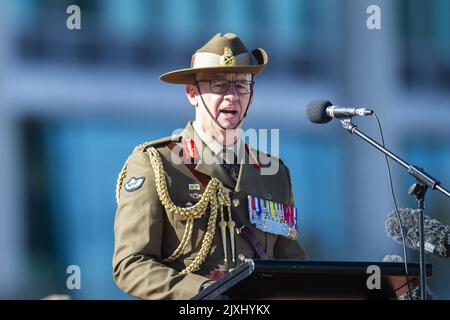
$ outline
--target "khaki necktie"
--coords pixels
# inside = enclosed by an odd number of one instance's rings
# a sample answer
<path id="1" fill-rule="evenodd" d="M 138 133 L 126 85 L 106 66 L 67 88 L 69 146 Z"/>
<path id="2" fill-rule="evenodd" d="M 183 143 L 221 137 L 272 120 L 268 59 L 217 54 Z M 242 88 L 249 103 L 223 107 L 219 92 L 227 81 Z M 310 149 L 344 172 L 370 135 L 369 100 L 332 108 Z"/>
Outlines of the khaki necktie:
<path id="1" fill-rule="evenodd" d="M 235 152 L 232 150 L 224 148 L 223 151 L 223 158 L 224 160 L 223 165 L 228 173 L 233 179 L 237 180 L 239 173 L 240 165 L 238 162 L 238 158 Z"/>

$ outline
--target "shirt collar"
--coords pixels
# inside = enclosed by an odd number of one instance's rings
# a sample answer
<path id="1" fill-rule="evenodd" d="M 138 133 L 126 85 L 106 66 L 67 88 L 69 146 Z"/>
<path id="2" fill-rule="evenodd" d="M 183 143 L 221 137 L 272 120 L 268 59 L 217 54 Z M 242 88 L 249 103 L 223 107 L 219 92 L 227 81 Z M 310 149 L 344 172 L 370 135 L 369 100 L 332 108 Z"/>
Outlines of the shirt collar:
<path id="1" fill-rule="evenodd" d="M 238 138 L 236 142 L 232 145 L 225 148 L 232 152 L 227 153 L 225 158 L 223 154 L 224 146 L 215 139 L 210 136 L 204 132 L 199 122 L 193 120 L 193 127 L 195 131 L 204 143 L 213 151 L 214 155 L 220 157 L 228 163 L 234 162 L 233 153 L 236 153 L 237 159 L 241 159 L 240 158 L 242 143 L 241 138 Z"/>

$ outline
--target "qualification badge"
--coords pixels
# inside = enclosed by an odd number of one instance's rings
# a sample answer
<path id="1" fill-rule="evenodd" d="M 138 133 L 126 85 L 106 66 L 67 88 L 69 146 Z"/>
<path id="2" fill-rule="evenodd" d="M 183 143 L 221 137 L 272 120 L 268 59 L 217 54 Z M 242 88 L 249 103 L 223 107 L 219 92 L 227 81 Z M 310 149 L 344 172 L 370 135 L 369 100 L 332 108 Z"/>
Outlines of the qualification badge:
<path id="1" fill-rule="evenodd" d="M 132 177 L 124 186 L 125 190 L 129 192 L 132 192 L 137 190 L 144 184 L 145 178 L 143 177 L 135 178 L 137 177 Z"/>

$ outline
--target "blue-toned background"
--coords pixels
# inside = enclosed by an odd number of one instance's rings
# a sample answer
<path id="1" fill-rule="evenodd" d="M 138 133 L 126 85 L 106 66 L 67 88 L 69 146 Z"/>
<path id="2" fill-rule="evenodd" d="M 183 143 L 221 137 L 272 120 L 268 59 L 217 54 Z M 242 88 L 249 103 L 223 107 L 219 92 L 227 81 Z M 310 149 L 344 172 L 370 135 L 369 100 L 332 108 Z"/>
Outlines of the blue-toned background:
<path id="1" fill-rule="evenodd" d="M 262 47 L 269 53 L 269 66 L 256 80 L 254 101 L 244 128 L 280 128 L 280 156 L 290 168 L 297 205 L 300 210 L 300 239 L 313 260 L 381 261 L 386 254 L 401 254 L 401 247 L 387 237 L 384 230 L 385 217 L 393 208 L 384 160 L 378 152 L 347 133 L 335 122 L 320 126 L 311 124 L 305 117 L 306 106 L 312 99 L 323 98 L 342 105 L 372 107 L 381 118 L 387 145 L 404 158 L 423 167 L 450 188 L 450 0 L 400 0 L 230 0 L 226 1 L 176 0 L 96 0 L 74 1 L 28 0 L 0 0 L 0 209 L 0 298 L 41 298 L 51 294 L 67 294 L 76 299 L 128 299 L 112 281 L 113 226 L 115 211 L 115 186 L 117 175 L 130 152 L 140 143 L 168 135 L 194 117 L 193 111 L 184 94 L 184 87 L 159 82 L 159 74 L 188 66 L 193 52 L 216 33 L 236 32 L 249 48 Z M 434 273 L 429 287 L 442 299 L 450 299 L 449 261 L 430 257 Z M 400 207 L 414 207 L 416 202 L 406 194 L 412 180 L 398 165 L 392 164 L 394 185 Z M 450 225 L 450 202 L 441 195 L 428 192 L 426 214 Z M 66 7 L 71 4 L 80 5 L 82 30 L 69 31 L 66 27 Z M 368 30 L 366 8 L 372 4 L 381 7 L 382 30 Z M 81 270 L 81 290 L 68 290 L 66 267 L 77 264 Z M 376 123 L 370 118 L 355 120 L 361 129 L 379 139 Z M 417 261 L 417 253 L 410 252 L 411 261 Z"/>

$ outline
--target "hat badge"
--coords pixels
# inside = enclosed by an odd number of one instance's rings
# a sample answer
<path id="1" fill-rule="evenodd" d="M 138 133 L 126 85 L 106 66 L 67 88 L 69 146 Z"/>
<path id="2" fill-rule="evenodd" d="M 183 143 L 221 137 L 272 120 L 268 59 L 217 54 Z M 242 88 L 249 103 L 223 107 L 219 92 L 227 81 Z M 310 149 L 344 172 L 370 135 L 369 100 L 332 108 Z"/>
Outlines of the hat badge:
<path id="1" fill-rule="evenodd" d="M 236 58 L 233 54 L 232 50 L 228 47 L 224 47 L 224 53 L 220 58 L 220 65 L 223 66 L 232 66 L 236 65 Z"/>

